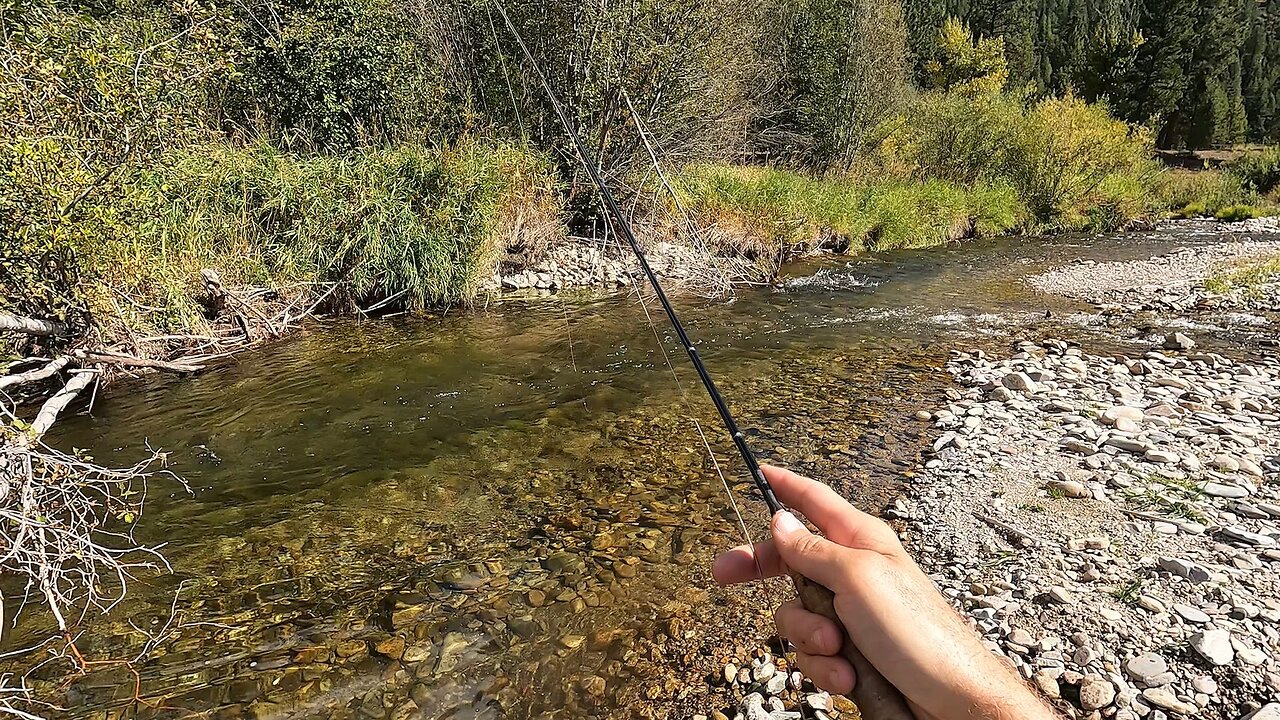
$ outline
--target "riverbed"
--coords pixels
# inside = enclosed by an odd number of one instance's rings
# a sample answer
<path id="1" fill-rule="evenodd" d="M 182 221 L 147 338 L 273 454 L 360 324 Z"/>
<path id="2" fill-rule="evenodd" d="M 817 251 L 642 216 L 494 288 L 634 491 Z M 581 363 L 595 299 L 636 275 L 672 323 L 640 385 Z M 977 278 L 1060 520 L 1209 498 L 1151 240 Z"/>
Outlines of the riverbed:
<path id="1" fill-rule="evenodd" d="M 137 537 L 163 547 L 174 573 L 143 575 L 109 617 L 87 623 L 79 650 L 100 662 L 144 656 L 135 669 L 107 663 L 64 689 L 53 665 L 36 690 L 66 707 L 64 716 L 357 717 L 664 717 L 699 705 L 706 673 L 726 656 L 767 641 L 769 609 L 787 590 L 780 585 L 765 592 L 716 589 L 708 574 L 713 553 L 742 540 L 719 471 L 742 507 L 750 533 L 762 535 L 763 515 L 658 307 L 634 293 L 602 297 L 567 294 L 497 299 L 468 313 L 324 323 L 192 379 L 159 378 L 98 398 L 92 414 L 67 419 L 51 444 L 86 449 L 102 463 L 131 464 L 150 446 L 162 449 L 191 492 L 162 477 L 153 478 Z M 760 457 L 829 481 L 857 504 L 876 512 L 892 501 L 916 467 L 929 425 L 912 416 L 952 383 L 945 366 L 951 349 L 1005 345 L 1013 337 L 1086 338 L 1095 349 L 1137 347 L 1155 330 L 1097 315 L 1088 304 L 1037 292 L 1024 278 L 1072 261 L 1145 258 L 1183 245 L 1216 241 L 1214 234 L 1177 228 L 1117 236 L 1018 238 L 857 258 L 829 258 L 793 265 L 775 286 L 742 290 L 729 300 L 678 299 L 688 329 Z M 49 619 L 32 613 L 4 640 L 8 649 L 48 633 Z M 1255 327 L 1215 329 L 1213 342 L 1248 344 Z M 711 463 L 700 429 L 719 461 Z"/>

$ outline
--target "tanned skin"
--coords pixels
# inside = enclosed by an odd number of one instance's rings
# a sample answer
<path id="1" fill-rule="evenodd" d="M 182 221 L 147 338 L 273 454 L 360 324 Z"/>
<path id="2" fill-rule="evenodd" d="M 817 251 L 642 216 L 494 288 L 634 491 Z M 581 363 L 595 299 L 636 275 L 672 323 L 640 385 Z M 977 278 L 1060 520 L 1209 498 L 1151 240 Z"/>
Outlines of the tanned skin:
<path id="1" fill-rule="evenodd" d="M 831 589 L 835 594 L 835 609 L 853 641 L 870 662 L 902 693 L 918 720 L 1062 720 L 1006 663 L 986 648 L 906 552 L 893 530 L 884 522 L 857 510 L 828 486 L 780 468 L 763 465 L 763 470 L 779 499 L 808 518 L 823 534 L 814 534 L 790 512 L 779 512 L 772 520 L 772 539 L 749 546 L 740 546 L 717 557 L 714 567 L 715 579 L 726 585 L 786 574 L 789 567 Z M 821 688 L 836 694 L 849 694 L 856 681 L 852 666 L 839 654 L 843 635 L 829 619 L 806 611 L 797 601 L 782 605 L 774 615 L 780 634 L 795 646 L 799 668 Z"/>

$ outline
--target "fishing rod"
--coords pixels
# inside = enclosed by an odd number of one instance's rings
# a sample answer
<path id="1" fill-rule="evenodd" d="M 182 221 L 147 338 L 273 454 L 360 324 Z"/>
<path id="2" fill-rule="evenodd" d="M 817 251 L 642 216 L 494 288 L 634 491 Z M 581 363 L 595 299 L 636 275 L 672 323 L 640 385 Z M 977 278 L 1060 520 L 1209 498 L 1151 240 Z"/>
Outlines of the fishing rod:
<path id="1" fill-rule="evenodd" d="M 608 218 L 630 247 L 723 423 L 772 516 L 785 509 L 779 501 L 740 429 L 651 267 L 627 220 L 585 146 L 548 79 L 499 0 L 493 0 L 493 4 L 534 72 L 606 207 Z M 803 606 L 808 610 L 824 616 L 836 623 L 844 635 L 841 653 L 854 667 L 857 680 L 852 697 L 862 716 L 871 720 L 915 720 L 899 691 L 856 648 L 834 608 L 834 593 L 824 586 L 796 572 L 790 573 Z"/>

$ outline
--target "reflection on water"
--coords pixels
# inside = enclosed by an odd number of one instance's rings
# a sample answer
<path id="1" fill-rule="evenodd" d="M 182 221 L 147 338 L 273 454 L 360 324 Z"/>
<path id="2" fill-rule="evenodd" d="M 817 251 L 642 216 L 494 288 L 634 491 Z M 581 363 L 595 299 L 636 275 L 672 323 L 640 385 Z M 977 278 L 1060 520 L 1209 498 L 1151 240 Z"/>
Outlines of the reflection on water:
<path id="1" fill-rule="evenodd" d="M 109 664 L 64 688 L 51 682 L 39 689 L 67 706 L 67 715 L 270 717 L 664 717 L 687 698 L 690 674 L 717 644 L 751 644 L 763 611 L 712 585 L 706 568 L 713 553 L 737 541 L 722 487 L 691 420 L 716 429 L 714 417 L 664 324 L 657 327 L 688 396 L 684 401 L 635 295 L 590 300 L 561 298 L 504 302 L 466 315 L 371 322 L 338 321 L 237 358 L 234 364 L 192 379 L 158 379 L 98 403 L 93 415 L 66 422 L 56 443 L 89 448 L 102 462 L 132 463 L 144 441 L 170 452 L 171 468 L 189 481 L 193 496 L 157 481 L 138 535 L 146 542 L 163 542 L 176 573 L 138 582 L 124 607 L 90 627 L 78 647 L 92 658 L 131 658 L 151 634 L 154 648 L 135 679 L 128 668 Z M 939 370 L 952 344 L 983 342 L 981 334 L 1012 320 L 1024 332 L 1054 331 L 1078 306 L 1034 294 L 1017 278 L 1060 258 L 1147 255 L 1166 240 L 1134 237 L 1123 242 L 1015 240 L 797 268 L 774 288 L 743 292 L 732 302 L 683 301 L 680 312 L 759 455 L 831 481 L 864 506 L 880 506 L 914 464 L 919 427 L 907 417 L 946 380 Z M 727 442 L 708 432 L 736 493 L 749 497 Z M 48 619 L 33 614 L 5 642 L 10 648 L 48 631 Z M 756 532 L 764 525 L 756 502 L 743 505 Z"/>

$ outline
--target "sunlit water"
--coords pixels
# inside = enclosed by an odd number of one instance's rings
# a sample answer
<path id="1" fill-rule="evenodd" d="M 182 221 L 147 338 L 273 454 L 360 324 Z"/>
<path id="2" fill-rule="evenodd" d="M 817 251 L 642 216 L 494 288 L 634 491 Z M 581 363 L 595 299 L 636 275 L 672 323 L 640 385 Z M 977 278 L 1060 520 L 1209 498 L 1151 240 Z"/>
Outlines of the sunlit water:
<path id="1" fill-rule="evenodd" d="M 226 366 L 191 379 L 157 378 L 98 399 L 92 414 L 62 422 L 55 445 L 88 448 L 101 462 L 131 464 L 150 445 L 164 450 L 193 493 L 157 477 L 137 533 L 143 542 L 163 543 L 174 574 L 141 578 L 115 613 L 88 625 L 77 647 L 93 660 L 131 659 L 152 634 L 158 637 L 135 677 L 127 666 L 104 664 L 69 685 L 38 685 L 68 716 L 367 717 L 578 717 L 658 715 L 680 703 L 683 653 L 700 642 L 751 644 L 726 611 L 736 592 L 714 589 L 706 571 L 712 555 L 740 538 L 724 490 L 692 420 L 699 418 L 754 532 L 762 527 L 760 511 L 693 375 L 654 304 L 648 308 L 679 379 L 675 379 L 636 295 L 590 299 L 566 295 L 504 302 L 444 317 L 333 322 L 241 356 Z M 687 327 L 760 456 L 831 481 L 857 503 L 878 510 L 916 465 L 924 427 L 909 417 L 920 407 L 936 405 L 950 348 L 1000 345 L 1013 336 L 1065 335 L 1123 348 L 1134 336 L 1102 327 L 1083 305 L 1037 294 L 1021 278 L 1077 257 L 1146 257 L 1186 240 L 1151 234 L 1113 238 L 1020 239 L 793 266 L 775 287 L 741 291 L 733 301 L 679 300 Z M 48 633 L 49 619 L 33 612 L 4 639 L 8 650 Z M 66 665 L 52 665 L 35 676 L 61 681 Z"/>

